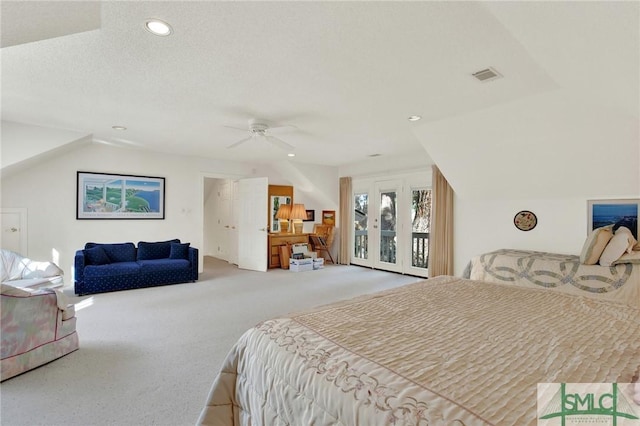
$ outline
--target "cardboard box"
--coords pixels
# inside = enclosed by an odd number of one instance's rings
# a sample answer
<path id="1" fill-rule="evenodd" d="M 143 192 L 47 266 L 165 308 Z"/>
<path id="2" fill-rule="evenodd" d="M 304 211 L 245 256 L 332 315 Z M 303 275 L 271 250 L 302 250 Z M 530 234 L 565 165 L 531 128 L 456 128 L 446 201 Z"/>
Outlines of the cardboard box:
<path id="1" fill-rule="evenodd" d="M 309 258 L 303 259 L 290 259 L 289 269 L 294 272 L 298 272 L 309 271 L 313 270 L 313 259 Z"/>
<path id="2" fill-rule="evenodd" d="M 313 259 L 313 269 L 315 270 L 324 268 L 324 258 L 315 258 L 317 259 Z"/>
<path id="3" fill-rule="evenodd" d="M 310 246 L 308 244 L 304 243 L 296 243 L 291 246 L 292 255 L 293 254 L 302 254 L 302 257 L 307 258 L 314 258 L 318 257 L 316 252 L 309 251 Z M 297 258 L 300 256 L 293 256 Z"/>

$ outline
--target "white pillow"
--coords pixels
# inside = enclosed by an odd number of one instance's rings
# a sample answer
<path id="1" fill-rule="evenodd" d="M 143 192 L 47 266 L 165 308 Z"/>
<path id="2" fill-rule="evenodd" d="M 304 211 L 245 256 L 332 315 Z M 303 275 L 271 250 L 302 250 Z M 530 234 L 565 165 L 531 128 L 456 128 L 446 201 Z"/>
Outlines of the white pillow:
<path id="1" fill-rule="evenodd" d="M 611 239 L 606 246 L 600 257 L 599 261 L 599 265 L 608 267 L 612 265 L 612 263 L 620 258 L 627 250 L 629 246 L 629 239 L 626 233 L 622 232 L 618 233 L 618 231 Z"/>
<path id="2" fill-rule="evenodd" d="M 583 246 L 580 257 L 580 263 L 588 265 L 596 265 L 613 234 L 612 229 L 613 224 L 604 227 L 598 228 L 592 231 L 587 238 Z"/>
<path id="3" fill-rule="evenodd" d="M 627 235 L 629 240 L 629 244 L 627 249 L 626 252 L 630 254 L 632 253 L 634 247 L 638 242 L 633 236 L 632 232 L 627 228 L 623 226 L 620 226 L 615 232 L 616 236 L 619 233 L 623 233 Z"/>

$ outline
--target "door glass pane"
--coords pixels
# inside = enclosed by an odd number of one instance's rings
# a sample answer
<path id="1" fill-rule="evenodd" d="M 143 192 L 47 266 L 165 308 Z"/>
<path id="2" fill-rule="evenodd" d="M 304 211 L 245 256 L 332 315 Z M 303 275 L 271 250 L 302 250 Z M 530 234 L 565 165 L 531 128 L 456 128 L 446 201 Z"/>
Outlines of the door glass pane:
<path id="1" fill-rule="evenodd" d="M 355 215 L 354 226 L 354 257 L 362 259 L 368 259 L 368 193 L 362 193 L 360 194 L 355 194 L 354 211 Z"/>
<path id="2" fill-rule="evenodd" d="M 396 263 L 396 245 L 397 241 L 396 234 L 396 220 L 397 216 L 396 197 L 396 192 L 394 191 L 380 193 L 380 216 L 379 220 L 380 226 L 380 261 L 388 263 Z"/>
<path id="3" fill-rule="evenodd" d="M 429 235 L 431 215 L 431 190 L 423 189 L 413 189 L 411 200 L 412 204 L 411 208 L 412 230 L 411 246 L 412 254 L 412 266 L 419 268 L 427 268 L 428 260 Z"/>

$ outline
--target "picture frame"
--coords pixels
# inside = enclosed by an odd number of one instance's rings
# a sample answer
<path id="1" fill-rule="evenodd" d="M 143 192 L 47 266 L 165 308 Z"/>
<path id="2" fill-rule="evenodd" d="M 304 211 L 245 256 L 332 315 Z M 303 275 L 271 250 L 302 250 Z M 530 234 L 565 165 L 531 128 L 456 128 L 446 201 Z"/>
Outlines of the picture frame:
<path id="1" fill-rule="evenodd" d="M 314 222 L 315 220 L 315 210 L 306 210 L 305 209 L 307 218 L 302 221 L 304 222 Z"/>
<path id="2" fill-rule="evenodd" d="M 78 171 L 77 175 L 76 220 L 97 219 L 101 220 L 110 219 L 165 219 L 165 177 L 159 177 Z"/>
<path id="3" fill-rule="evenodd" d="M 326 225 L 335 226 L 335 210 L 323 210 L 322 213 L 322 224 Z"/>
<path id="4" fill-rule="evenodd" d="M 640 199 L 606 199 L 602 200 L 588 200 L 588 221 L 587 232 L 588 234 L 595 229 L 609 225 L 619 225 L 629 228 L 633 235 L 637 240 L 640 233 L 640 225 L 638 221 L 640 210 Z"/>

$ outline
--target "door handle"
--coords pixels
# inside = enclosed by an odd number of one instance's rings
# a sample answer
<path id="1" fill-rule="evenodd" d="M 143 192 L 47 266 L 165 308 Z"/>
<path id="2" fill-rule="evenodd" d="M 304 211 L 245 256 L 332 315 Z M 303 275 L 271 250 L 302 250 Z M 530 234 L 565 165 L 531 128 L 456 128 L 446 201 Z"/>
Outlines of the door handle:
<path id="1" fill-rule="evenodd" d="M 226 224 L 225 228 L 229 228 L 228 224 L 227 226 Z"/>
<path id="2" fill-rule="evenodd" d="M 261 231 L 266 231 L 266 228 L 260 228 L 262 229 L 258 229 Z"/>
<path id="3" fill-rule="evenodd" d="M 9 230 L 12 232 L 17 232 L 18 230 L 17 228 L 13 227 L 12 226 Z"/>
<path id="4" fill-rule="evenodd" d="M 376 225 L 374 225 L 373 228 L 376 229 L 379 227 Z"/>

